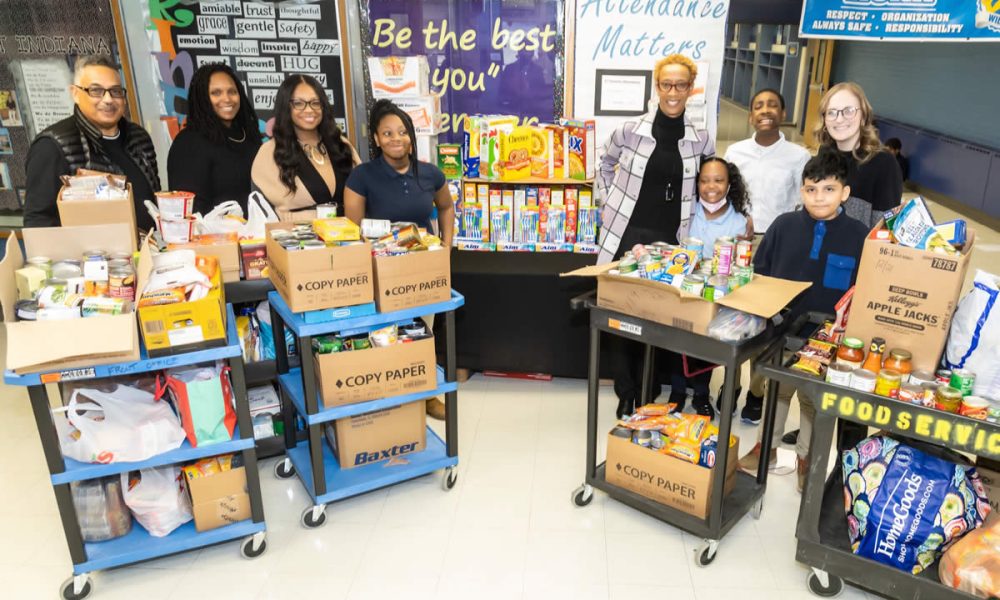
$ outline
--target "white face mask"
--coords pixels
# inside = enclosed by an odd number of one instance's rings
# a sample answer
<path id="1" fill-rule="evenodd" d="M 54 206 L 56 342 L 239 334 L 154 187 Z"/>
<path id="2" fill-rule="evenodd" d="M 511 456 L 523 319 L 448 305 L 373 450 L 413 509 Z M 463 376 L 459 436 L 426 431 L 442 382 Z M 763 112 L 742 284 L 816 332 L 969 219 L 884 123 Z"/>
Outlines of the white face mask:
<path id="1" fill-rule="evenodd" d="M 726 203 L 730 187 L 728 186 L 721 200 L 713 203 L 707 201 L 703 198 L 699 196 L 699 200 L 702 206 L 710 213 L 714 213 L 721 209 Z"/>

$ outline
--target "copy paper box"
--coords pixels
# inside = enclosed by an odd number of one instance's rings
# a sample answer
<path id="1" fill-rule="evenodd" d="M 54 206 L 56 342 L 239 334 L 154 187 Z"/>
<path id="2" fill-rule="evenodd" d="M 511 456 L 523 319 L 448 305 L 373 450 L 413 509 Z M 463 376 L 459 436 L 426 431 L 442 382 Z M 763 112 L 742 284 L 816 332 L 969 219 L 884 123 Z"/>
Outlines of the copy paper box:
<path id="1" fill-rule="evenodd" d="M 241 261 L 239 243 L 234 241 L 210 244 L 203 244 L 196 242 L 185 244 L 168 244 L 167 249 L 169 251 L 184 249 L 194 250 L 197 254 L 217 257 L 223 283 L 235 282 L 240 280 Z"/>
<path id="2" fill-rule="evenodd" d="M 395 99 L 400 96 L 427 95 L 429 91 L 429 69 L 427 60 L 425 56 L 417 56 L 401 57 L 392 56 L 388 57 L 369 57 L 368 63 L 372 86 L 372 91 L 375 98 L 388 98 Z"/>
<path id="3" fill-rule="evenodd" d="M 273 240 L 269 233 L 270 229 L 288 225 L 281 223 L 268 224 L 267 248 L 269 276 L 275 287 L 292 311 L 297 313 L 369 303 L 373 301 L 373 272 L 370 245 L 366 243 L 313 249 L 288 251 Z"/>
<path id="4" fill-rule="evenodd" d="M 451 297 L 450 270 L 450 252 L 446 249 L 432 251 L 414 252 L 396 256 L 377 256 L 373 258 L 375 279 L 375 300 L 379 312 L 390 312 L 418 306 L 448 301 Z"/>
<path id="5" fill-rule="evenodd" d="M 62 226 L 77 226 L 122 223 L 127 224 L 130 228 L 131 251 L 136 251 L 137 245 L 136 218 L 131 184 L 127 184 L 127 198 L 116 200 L 84 200 L 62 201 L 64 187 L 57 194 L 57 205 Z"/>
<path id="6" fill-rule="evenodd" d="M 337 420 L 334 425 L 335 436 L 331 445 L 341 469 L 349 469 L 370 464 L 396 460 L 402 462 L 406 460 L 406 455 L 421 451 L 425 448 L 426 438 L 426 410 L 424 401 L 417 401 L 392 408 Z M 393 465 L 386 464 L 387 469 Z"/>
<path id="7" fill-rule="evenodd" d="M 394 344 L 390 346 L 314 355 L 318 388 L 325 408 L 383 398 L 432 390 L 436 388 L 434 337 L 429 337 L 411 342 Z"/>
<path id="8" fill-rule="evenodd" d="M 914 370 L 936 371 L 950 329 L 952 316 L 957 306 L 975 239 L 975 231 L 969 230 L 966 244 L 960 254 L 948 255 L 867 239 L 864 244 L 846 335 L 859 338 L 868 343 L 875 336 L 885 338 L 887 349 L 900 348 L 911 350 Z M 874 229 L 883 227 L 881 220 Z"/>
<path id="9" fill-rule="evenodd" d="M 185 473 L 186 484 L 192 501 L 192 511 L 196 530 L 200 532 L 221 527 L 249 519 L 251 514 L 245 468 L 240 467 L 227 471 L 191 478 Z"/>
<path id="10" fill-rule="evenodd" d="M 591 120 L 578 121 L 574 120 L 562 119 L 559 123 L 567 129 L 568 164 L 567 173 L 569 178 L 581 180 L 593 179 L 595 175 L 596 145 L 595 134 L 595 121 Z"/>
<path id="11" fill-rule="evenodd" d="M 198 300 L 138 308 L 139 324 L 147 354 L 152 357 L 188 352 L 199 349 L 222 346 L 226 344 L 226 314 L 224 294 L 220 270 L 211 278 L 212 288 L 205 297 Z M 148 244 L 144 244 L 141 250 L 137 270 L 136 298 L 141 296 L 152 271 L 152 255 Z"/>
<path id="12" fill-rule="evenodd" d="M 19 374 L 46 371 L 59 371 L 91 366 L 138 360 L 140 348 L 135 313 L 128 314 L 53 321 L 16 322 L 15 314 L 17 295 L 15 271 L 24 265 L 25 256 L 16 237 L 11 234 L 7 240 L 6 253 L 0 264 L 0 306 L 3 312 L 7 338 L 7 368 Z M 130 252 L 133 247 L 132 237 L 134 230 L 127 223 L 46 228 L 27 228 L 22 231 L 27 257 L 46 256 L 53 260 L 78 259 L 85 251 L 93 248 L 96 243 L 107 252 Z"/>
<path id="13" fill-rule="evenodd" d="M 759 275 L 755 275 L 752 281 L 715 302 L 711 302 L 666 283 L 660 281 L 608 274 L 618 263 L 582 267 L 563 276 L 594 276 L 598 279 L 597 294 L 598 305 L 618 312 L 700 334 L 707 334 L 710 322 L 716 315 L 720 306 L 724 306 L 766 318 L 771 318 L 789 304 L 803 291 L 810 287 L 811 283 L 792 281 Z"/>
<path id="14" fill-rule="evenodd" d="M 609 434 L 605 467 L 605 478 L 607 482 L 700 518 L 707 518 L 713 483 L 713 469 L 700 466 L 633 443 L 626 439 Z M 724 489 L 724 496 L 728 495 L 735 486 L 735 482 L 739 443 L 737 439 L 735 444 L 731 444 L 728 450 Z"/>

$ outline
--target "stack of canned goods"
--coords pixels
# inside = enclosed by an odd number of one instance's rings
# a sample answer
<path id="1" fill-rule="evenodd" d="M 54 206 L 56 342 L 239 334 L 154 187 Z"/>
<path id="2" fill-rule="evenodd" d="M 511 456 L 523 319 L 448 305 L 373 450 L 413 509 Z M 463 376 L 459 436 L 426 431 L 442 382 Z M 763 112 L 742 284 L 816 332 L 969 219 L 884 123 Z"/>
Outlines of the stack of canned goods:
<path id="1" fill-rule="evenodd" d="M 29 281 L 28 289 L 19 290 L 23 294 L 17 304 L 16 313 L 19 320 L 50 320 L 120 314 L 130 312 L 135 298 L 135 273 L 131 253 L 110 253 L 96 249 L 85 251 L 80 259 L 65 259 L 53 262 L 49 257 L 37 256 L 29 258 L 26 267 L 18 271 L 19 280 Z M 40 282 L 38 287 L 29 286 L 32 281 Z"/>

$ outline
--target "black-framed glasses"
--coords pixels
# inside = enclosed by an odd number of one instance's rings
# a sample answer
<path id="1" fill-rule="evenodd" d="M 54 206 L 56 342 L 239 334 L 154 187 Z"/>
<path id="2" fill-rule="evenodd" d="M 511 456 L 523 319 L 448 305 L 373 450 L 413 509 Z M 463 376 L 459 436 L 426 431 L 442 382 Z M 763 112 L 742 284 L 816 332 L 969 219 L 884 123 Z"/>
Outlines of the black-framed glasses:
<path id="1" fill-rule="evenodd" d="M 659 81 L 657 85 L 662 92 L 669 92 L 672 88 L 677 90 L 677 92 L 682 93 L 687 92 L 691 86 L 691 82 L 687 81 L 672 82 L 664 81 Z"/>
<path id="2" fill-rule="evenodd" d="M 294 99 L 290 101 L 291 106 L 294 110 L 299 112 L 304 111 L 307 107 L 317 112 L 321 111 L 322 107 L 322 102 L 318 99 L 314 99 L 307 101 L 299 99 Z"/>
<path id="3" fill-rule="evenodd" d="M 123 99 L 126 97 L 127 93 L 126 89 L 120 86 L 106 88 L 96 85 L 85 87 L 74 84 L 74 87 L 86 93 L 90 97 L 96 99 L 103 99 L 106 94 L 110 94 L 113 99 Z"/>
<path id="4" fill-rule="evenodd" d="M 831 121 L 836 121 L 842 114 L 845 119 L 851 119 L 856 115 L 857 115 L 860 109 L 859 107 L 846 107 L 842 109 L 829 109 L 824 114 L 824 119 Z"/>

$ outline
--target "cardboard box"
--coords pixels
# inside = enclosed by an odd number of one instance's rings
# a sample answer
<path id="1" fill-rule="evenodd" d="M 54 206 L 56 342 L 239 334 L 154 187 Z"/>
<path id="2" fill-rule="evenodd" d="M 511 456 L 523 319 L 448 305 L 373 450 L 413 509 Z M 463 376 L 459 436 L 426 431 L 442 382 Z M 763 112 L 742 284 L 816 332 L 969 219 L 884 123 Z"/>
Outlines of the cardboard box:
<path id="1" fill-rule="evenodd" d="M 373 95 L 376 99 L 381 98 L 395 98 L 402 95 L 427 95 L 429 91 L 429 66 L 425 56 L 417 56 L 401 57 L 392 56 L 388 57 L 369 57 L 368 63 Z"/>
<path id="2" fill-rule="evenodd" d="M 147 354 L 152 357 L 181 353 L 204 348 L 226 345 L 226 309 L 221 274 L 218 270 L 212 280 L 212 287 L 207 296 L 199 300 L 155 306 L 142 307 L 138 309 L 139 324 Z M 141 250 L 137 270 L 137 297 L 141 295 L 152 272 L 152 256 L 148 245 L 144 244 Z"/>
<path id="3" fill-rule="evenodd" d="M 192 503 L 192 510 L 196 530 L 202 532 L 239 522 L 251 518 L 251 513 L 245 468 L 240 467 L 232 470 L 205 476 L 190 478 L 185 472 L 185 478 Z"/>
<path id="4" fill-rule="evenodd" d="M 227 283 L 239 281 L 241 266 L 240 250 L 238 242 L 230 242 L 211 244 L 200 244 L 196 241 L 186 244 L 168 244 L 168 251 L 180 249 L 190 249 L 201 255 L 213 256 L 218 259 L 222 282 Z"/>
<path id="5" fill-rule="evenodd" d="M 598 281 L 597 292 L 599 306 L 637 317 L 701 334 L 707 334 L 708 327 L 721 305 L 766 318 L 774 316 L 811 285 L 807 282 L 799 282 L 757 275 L 752 282 L 737 289 L 716 302 L 711 302 L 663 282 L 609 274 L 608 271 L 616 267 L 617 263 L 584 267 L 562 275 L 596 277 Z"/>
<path id="6" fill-rule="evenodd" d="M 450 252 L 446 249 L 436 251 L 414 252 L 396 256 L 373 256 L 373 264 L 375 283 L 375 301 L 380 312 L 390 312 L 418 306 L 448 301 L 451 296 Z"/>
<path id="7" fill-rule="evenodd" d="M 424 401 L 417 401 L 388 409 L 337 420 L 333 426 L 335 435 L 331 445 L 341 469 L 349 469 L 369 464 L 392 460 L 405 460 L 405 455 L 424 450 L 426 442 L 426 410 Z"/>
<path id="8" fill-rule="evenodd" d="M 80 226 L 122 223 L 127 224 L 130 228 L 131 251 L 135 251 L 137 247 L 136 217 L 131 184 L 127 184 L 128 199 L 118 200 L 90 200 L 66 202 L 62 201 L 63 189 L 57 194 L 57 205 L 62 226 Z"/>
<path id="9" fill-rule="evenodd" d="M 434 338 L 430 337 L 425 339 L 383 347 L 326 354 L 313 354 L 318 388 L 325 408 L 407 394 L 432 390 L 436 388 L 436 376 Z"/>
<path id="10" fill-rule="evenodd" d="M 14 234 L 8 236 L 5 255 L 0 264 L 0 301 L 6 329 L 7 351 L 6 367 L 18 374 L 69 369 L 138 360 L 140 348 L 135 314 L 52 321 L 17 322 L 15 316 L 17 297 L 15 271 L 24 265 L 25 257 L 46 256 L 54 261 L 71 258 L 79 259 L 85 251 L 97 246 L 109 252 L 128 252 L 132 247 L 133 228 L 124 223 L 100 225 L 23 229 L 25 253 Z"/>
<path id="11" fill-rule="evenodd" d="M 444 173 L 447 180 L 461 180 L 463 171 L 462 164 L 462 152 L 460 144 L 438 144 L 437 151 L 437 166 Z"/>
<path id="12" fill-rule="evenodd" d="M 438 124 L 440 112 L 440 97 L 431 95 L 421 96 L 393 97 L 393 102 L 411 117 L 417 135 L 436 135 L 442 132 Z M 435 162 L 432 158 L 431 163 Z"/>
<path id="13" fill-rule="evenodd" d="M 594 120 L 586 120 L 580 121 L 565 119 L 559 121 L 567 130 L 568 161 L 567 176 L 574 179 L 583 180 L 593 179 L 595 175 L 596 147 L 596 126 Z"/>
<path id="14" fill-rule="evenodd" d="M 975 240 L 975 232 L 969 229 L 967 241 L 960 255 L 950 256 L 869 239 L 864 244 L 846 335 L 862 339 L 866 344 L 875 336 L 885 338 L 888 349 L 901 348 L 911 351 L 914 370 L 936 371 L 950 329 L 952 316 L 957 306 Z M 881 220 L 874 229 L 883 227 Z"/>
<path id="15" fill-rule="evenodd" d="M 637 445 L 626 439 L 609 435 L 608 440 L 605 477 L 608 482 L 700 518 L 705 518 L 708 514 L 713 482 L 712 478 L 713 470 Z M 735 486 L 739 441 L 729 447 L 725 480 L 724 495 L 728 495 Z"/>
<path id="16" fill-rule="evenodd" d="M 369 303 L 373 301 L 373 267 L 370 244 L 362 244 L 306 250 L 288 251 L 268 236 L 266 243 L 270 278 L 275 287 L 292 311 L 296 313 Z M 285 224 L 275 223 L 267 226 L 268 230 Z"/>

